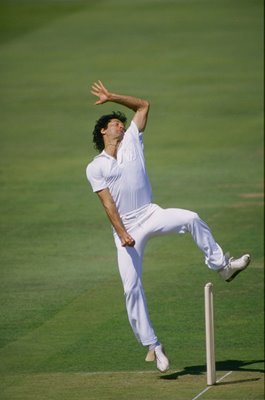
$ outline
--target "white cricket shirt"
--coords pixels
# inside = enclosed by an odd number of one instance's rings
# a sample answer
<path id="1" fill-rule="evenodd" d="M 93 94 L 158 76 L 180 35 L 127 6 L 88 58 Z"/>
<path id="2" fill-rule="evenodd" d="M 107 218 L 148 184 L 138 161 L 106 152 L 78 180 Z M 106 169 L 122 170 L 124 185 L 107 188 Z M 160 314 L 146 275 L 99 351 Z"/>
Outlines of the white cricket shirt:
<path id="1" fill-rule="evenodd" d="M 103 189 L 108 188 L 116 205 L 119 214 L 123 215 L 143 207 L 151 202 L 152 192 L 150 183 L 146 172 L 143 148 L 143 133 L 139 132 L 136 124 L 132 121 L 125 133 L 117 154 L 117 160 L 108 154 L 104 150 L 86 167 L 86 175 L 91 185 L 94 193 Z"/>

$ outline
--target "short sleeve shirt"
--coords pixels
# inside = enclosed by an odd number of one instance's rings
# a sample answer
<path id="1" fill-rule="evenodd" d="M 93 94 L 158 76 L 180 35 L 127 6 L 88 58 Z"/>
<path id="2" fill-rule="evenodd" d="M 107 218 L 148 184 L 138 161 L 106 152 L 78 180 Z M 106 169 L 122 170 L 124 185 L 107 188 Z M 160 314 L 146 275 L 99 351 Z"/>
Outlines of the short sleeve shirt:
<path id="1" fill-rule="evenodd" d="M 119 214 L 123 215 L 143 207 L 151 202 L 152 192 L 148 176 L 146 171 L 143 148 L 143 133 L 139 132 L 136 124 L 132 121 L 129 127 L 125 132 L 124 137 L 118 150 L 116 159 L 109 155 L 104 150 L 86 167 L 86 174 L 94 192 L 99 191 L 103 189 L 108 188 L 116 205 Z"/>

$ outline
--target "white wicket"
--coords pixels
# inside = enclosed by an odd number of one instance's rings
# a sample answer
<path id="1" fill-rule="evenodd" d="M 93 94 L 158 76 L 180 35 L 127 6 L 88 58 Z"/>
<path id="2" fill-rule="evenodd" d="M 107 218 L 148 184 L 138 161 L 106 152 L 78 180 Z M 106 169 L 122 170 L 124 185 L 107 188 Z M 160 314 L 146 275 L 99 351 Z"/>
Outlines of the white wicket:
<path id="1" fill-rule="evenodd" d="M 206 350 L 207 372 L 207 385 L 214 385 L 216 382 L 216 375 L 215 352 L 214 328 L 214 321 L 213 298 L 213 283 L 207 283 L 204 288 L 205 306 L 205 319 L 206 341 Z"/>

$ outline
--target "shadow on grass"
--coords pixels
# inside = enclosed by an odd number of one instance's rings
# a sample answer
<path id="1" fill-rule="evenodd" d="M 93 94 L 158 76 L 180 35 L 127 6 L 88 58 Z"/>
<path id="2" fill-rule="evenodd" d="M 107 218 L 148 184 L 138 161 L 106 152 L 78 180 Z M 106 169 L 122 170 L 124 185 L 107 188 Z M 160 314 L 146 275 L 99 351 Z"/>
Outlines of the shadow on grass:
<path id="1" fill-rule="evenodd" d="M 233 360 L 227 360 L 223 361 L 216 361 L 216 371 L 237 371 L 259 372 L 264 373 L 264 369 L 246 368 L 252 365 L 258 363 L 264 362 L 264 360 L 253 360 L 249 361 Z M 201 375 L 206 373 L 206 365 L 199 365 L 195 366 L 190 366 L 186 367 L 182 370 L 174 373 L 161 376 L 160 379 L 171 380 L 177 380 L 180 376 L 191 375 Z M 219 383 L 219 385 L 227 384 L 232 383 L 239 383 L 243 380 L 225 383 Z M 248 379 L 245 381 L 254 381 L 260 378 L 256 378 L 254 379 Z"/>

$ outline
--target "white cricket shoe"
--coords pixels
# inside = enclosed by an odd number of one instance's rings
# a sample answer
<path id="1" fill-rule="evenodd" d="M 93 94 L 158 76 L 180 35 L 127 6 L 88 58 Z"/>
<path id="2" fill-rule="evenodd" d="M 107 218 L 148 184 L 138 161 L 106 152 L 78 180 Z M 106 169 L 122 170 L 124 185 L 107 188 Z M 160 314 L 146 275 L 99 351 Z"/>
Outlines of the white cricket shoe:
<path id="1" fill-rule="evenodd" d="M 157 346 L 156 346 L 154 350 L 155 354 L 156 364 L 157 368 L 160 372 L 164 372 L 169 369 L 169 361 L 165 354 L 164 350 L 162 345 L 161 344 Z"/>
<path id="2" fill-rule="evenodd" d="M 219 275 L 227 282 L 231 281 L 235 278 L 237 274 L 244 270 L 249 265 L 250 261 L 250 254 L 246 254 L 237 259 L 233 258 L 234 257 L 229 258 L 228 263 L 227 265 L 218 271 Z"/>

